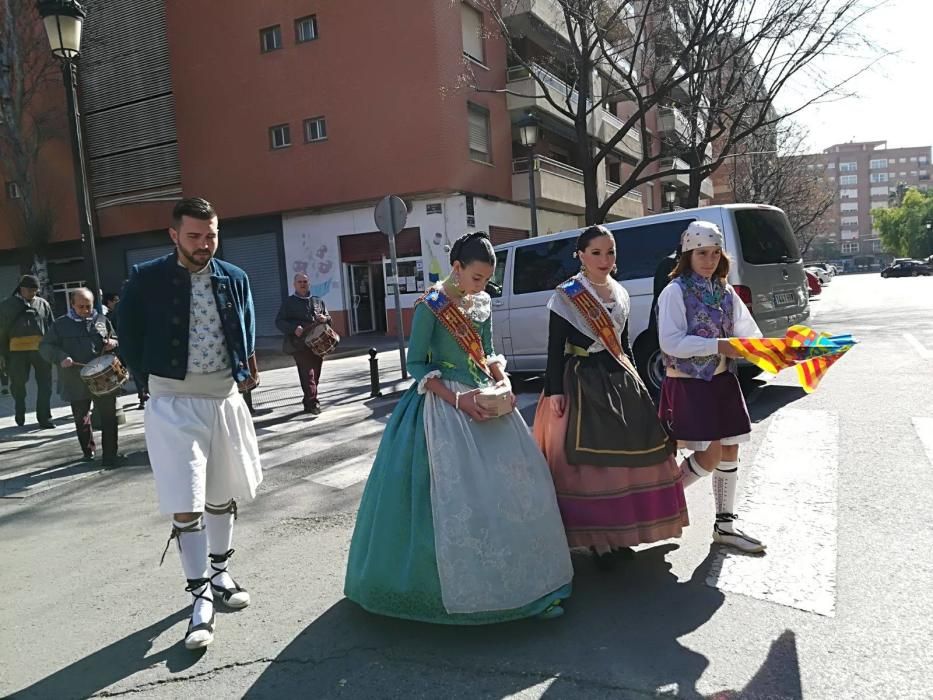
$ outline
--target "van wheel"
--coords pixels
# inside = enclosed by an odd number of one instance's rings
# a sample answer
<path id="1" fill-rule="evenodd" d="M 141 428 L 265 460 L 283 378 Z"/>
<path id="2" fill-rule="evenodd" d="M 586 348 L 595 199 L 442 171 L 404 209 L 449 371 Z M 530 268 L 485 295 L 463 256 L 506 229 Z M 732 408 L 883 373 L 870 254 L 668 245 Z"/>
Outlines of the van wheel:
<path id="1" fill-rule="evenodd" d="M 638 372 L 652 395 L 657 398 L 660 394 L 662 381 L 665 375 L 665 370 L 657 338 L 650 332 L 643 333 L 636 341 L 633 348 Z"/>

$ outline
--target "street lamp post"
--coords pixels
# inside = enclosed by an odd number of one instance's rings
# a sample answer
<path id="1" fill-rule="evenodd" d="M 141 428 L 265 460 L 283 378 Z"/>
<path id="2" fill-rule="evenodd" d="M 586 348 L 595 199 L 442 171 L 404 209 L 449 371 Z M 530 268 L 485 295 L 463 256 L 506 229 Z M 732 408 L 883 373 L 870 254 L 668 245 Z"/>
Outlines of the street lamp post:
<path id="1" fill-rule="evenodd" d="M 929 253 L 932 258 L 933 256 L 933 236 L 933 221 L 929 220 L 925 222 L 925 226 Z"/>
<path id="2" fill-rule="evenodd" d="M 90 273 L 97 311 L 102 311 L 101 290 L 93 224 L 91 214 L 90 197 L 87 184 L 87 173 L 77 92 L 77 68 L 75 61 L 79 55 L 83 24 L 87 12 L 77 0 L 38 0 L 37 7 L 46 29 L 53 54 L 61 60 L 64 86 L 66 91 L 69 125 L 72 135 L 74 171 L 81 237 L 90 265 Z"/>
<path id="3" fill-rule="evenodd" d="M 676 202 L 677 194 L 674 189 L 667 189 L 665 192 L 665 196 L 668 207 L 668 212 L 673 212 L 675 203 Z"/>
<path id="4" fill-rule="evenodd" d="M 529 113 L 517 123 L 521 144 L 526 147 L 527 151 L 529 197 L 531 220 L 531 237 L 536 237 L 538 233 L 535 184 L 534 177 L 534 148 L 539 138 L 539 120 L 534 114 Z"/>

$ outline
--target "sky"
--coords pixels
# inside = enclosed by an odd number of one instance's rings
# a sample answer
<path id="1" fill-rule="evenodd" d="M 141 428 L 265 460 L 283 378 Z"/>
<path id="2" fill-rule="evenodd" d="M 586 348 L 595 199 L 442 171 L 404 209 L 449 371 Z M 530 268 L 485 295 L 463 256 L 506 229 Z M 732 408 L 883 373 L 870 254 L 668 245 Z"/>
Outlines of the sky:
<path id="1" fill-rule="evenodd" d="M 876 43 L 876 50 L 898 52 L 876 62 L 868 72 L 857 77 L 847 87 L 855 96 L 830 103 L 814 105 L 799 114 L 798 120 L 810 130 L 810 150 L 817 152 L 837 143 L 852 141 L 887 141 L 889 147 L 933 146 L 933 3 L 929 0 L 889 0 L 881 8 L 873 12 L 862 21 L 862 32 Z M 833 57 L 822 62 L 821 66 L 830 77 L 846 77 L 870 61 L 863 59 Z M 796 90 L 806 90 L 805 86 L 798 85 Z"/>

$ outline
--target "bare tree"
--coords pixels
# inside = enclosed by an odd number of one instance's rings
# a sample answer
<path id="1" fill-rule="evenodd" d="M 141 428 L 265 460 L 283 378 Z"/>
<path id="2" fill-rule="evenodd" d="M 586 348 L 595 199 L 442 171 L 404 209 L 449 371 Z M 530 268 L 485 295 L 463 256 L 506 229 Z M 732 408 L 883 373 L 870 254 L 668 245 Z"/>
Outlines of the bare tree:
<path id="1" fill-rule="evenodd" d="M 835 192 L 826 182 L 819 157 L 806 152 L 807 131 L 791 119 L 777 127 L 759 131 L 744 142 L 745 152 L 736 154 L 730 174 L 730 183 L 734 201 L 769 204 L 781 208 L 787 215 L 802 256 L 806 256 L 815 242 L 835 232 L 828 216 L 835 204 Z"/>
<path id="2" fill-rule="evenodd" d="M 836 83 L 814 77 L 810 94 L 777 112 L 776 101 L 791 81 L 810 72 L 816 76 L 817 60 L 833 48 L 858 46 L 857 23 L 869 10 L 861 0 L 733 0 L 552 0 L 563 37 L 547 51 L 532 51 L 524 40 L 523 29 L 510 20 L 528 7 L 528 0 L 478 0 L 507 44 L 510 66 L 523 69 L 534 82 L 537 97 L 546 99 L 551 109 L 573 124 L 575 151 L 573 164 L 583 172 L 586 223 L 601 223 L 621 196 L 645 183 L 677 175 L 690 175 L 691 187 L 684 203 L 694 207 L 699 199 L 700 183 L 730 157 L 736 145 L 755 133 L 839 91 L 860 69 Z M 636 132 L 645 146 L 643 157 L 620 171 L 620 187 L 600 199 L 600 177 L 606 161 L 630 132 Z M 648 128 L 648 116 L 659 107 L 675 108 L 683 119 L 670 138 L 658 138 Z M 468 64 L 465 82 L 475 90 L 530 96 L 494 86 L 495 77 L 475 72 Z M 622 123 L 612 134 L 602 127 L 602 139 L 593 135 L 604 111 L 613 111 Z M 555 89 L 554 77 L 567 84 L 567 90 Z"/>
<path id="3" fill-rule="evenodd" d="M 39 157 L 43 146 L 63 130 L 63 112 L 49 107 L 44 101 L 49 87 L 59 74 L 34 3 L 30 0 L 0 0 L 0 169 L 18 197 L 14 202 L 19 215 L 13 232 L 18 243 L 32 255 L 32 272 L 40 278 L 43 294 L 51 295 L 47 268 L 46 253 L 54 228 L 54 218 L 49 195 L 43 189 L 39 172 Z"/>

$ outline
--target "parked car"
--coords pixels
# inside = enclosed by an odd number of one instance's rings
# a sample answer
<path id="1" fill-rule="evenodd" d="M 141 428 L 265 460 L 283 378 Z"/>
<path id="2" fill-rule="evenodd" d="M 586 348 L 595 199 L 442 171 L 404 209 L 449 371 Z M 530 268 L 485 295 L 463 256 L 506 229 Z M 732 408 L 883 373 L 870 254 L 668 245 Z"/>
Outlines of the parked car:
<path id="1" fill-rule="evenodd" d="M 823 270 L 829 274 L 831 278 L 835 276 L 838 272 L 837 268 L 833 264 L 825 262 L 814 262 L 804 265 L 807 267 L 815 267 L 819 268 Z"/>
<path id="2" fill-rule="evenodd" d="M 808 270 L 804 270 L 807 278 L 809 294 L 810 297 L 819 295 L 822 290 L 822 286 L 817 276 L 812 272 Z"/>
<path id="3" fill-rule="evenodd" d="M 895 277 L 907 277 L 928 276 L 933 274 L 933 268 L 929 265 L 921 261 L 907 259 L 896 263 L 882 270 L 880 275 L 884 278 Z"/>
<path id="4" fill-rule="evenodd" d="M 821 267 L 807 266 L 805 270 L 815 275 L 823 287 L 828 284 L 832 279 L 832 275 Z"/>
<path id="5" fill-rule="evenodd" d="M 788 327 L 805 321 L 810 316 L 807 283 L 798 248 L 784 212 L 777 208 L 763 205 L 739 204 L 690 209 L 606 224 L 615 236 L 618 254 L 618 279 L 628 291 L 631 299 L 629 334 L 639 372 L 650 389 L 658 391 L 664 375 L 657 335 L 656 320 L 652 318 L 654 276 L 661 263 L 677 249 L 682 234 L 691 221 L 700 220 L 716 223 L 724 233 L 726 251 L 733 261 L 728 279 L 749 308 L 765 335 L 783 337 Z M 510 371 L 521 373 L 541 373 L 546 367 L 548 312 L 545 306 L 556 286 L 579 270 L 579 263 L 573 256 L 578 229 L 503 244 L 497 247 L 497 268 L 489 289 L 492 299 L 495 346 L 508 360 Z M 758 371 L 749 364 L 746 371 Z"/>

